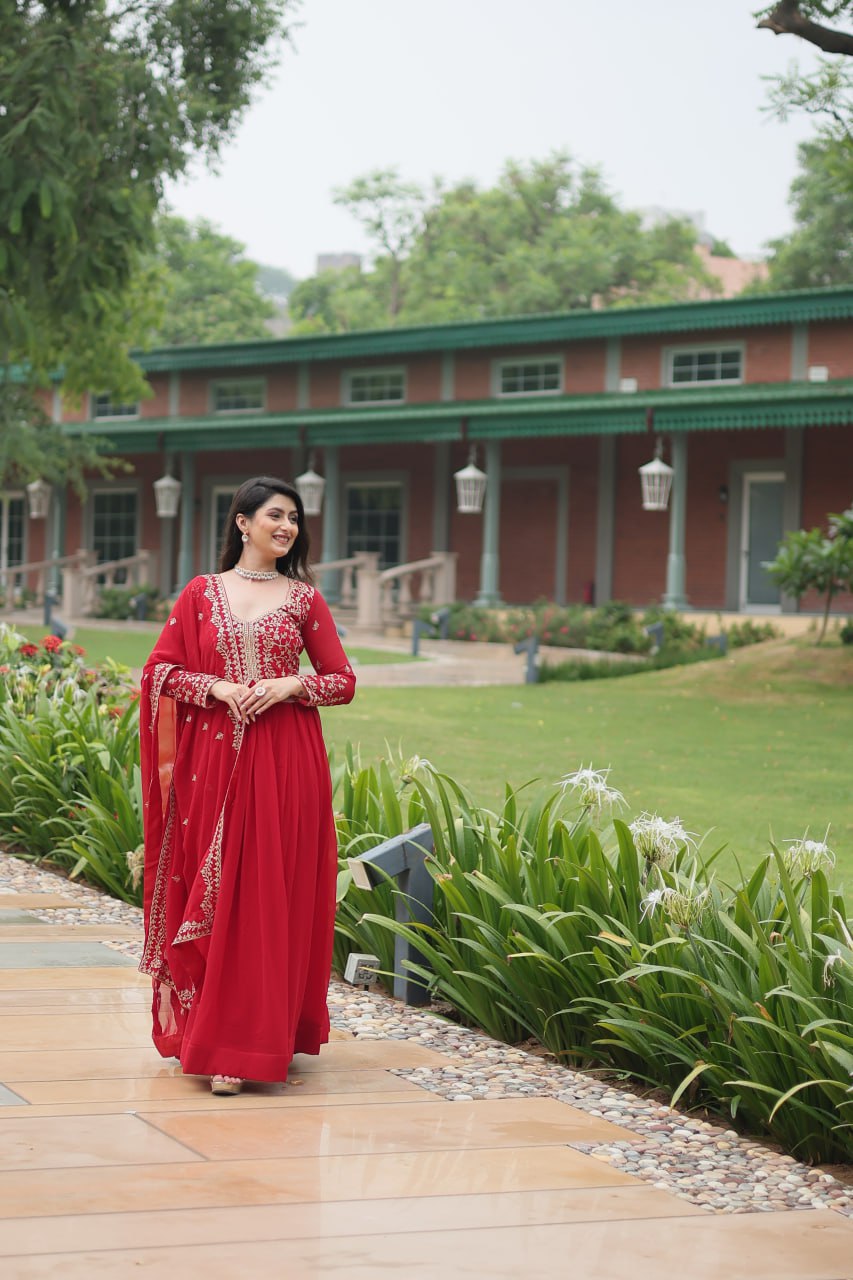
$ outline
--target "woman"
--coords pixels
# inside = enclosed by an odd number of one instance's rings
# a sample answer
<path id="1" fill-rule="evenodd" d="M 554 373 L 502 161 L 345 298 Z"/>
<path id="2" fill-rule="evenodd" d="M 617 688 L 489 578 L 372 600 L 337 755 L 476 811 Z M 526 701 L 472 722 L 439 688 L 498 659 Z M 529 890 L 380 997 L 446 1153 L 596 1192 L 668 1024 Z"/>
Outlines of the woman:
<path id="1" fill-rule="evenodd" d="M 209 1075 L 213 1093 L 239 1093 L 242 1080 L 283 1081 L 294 1053 L 317 1054 L 330 1032 L 326 997 L 332 954 L 337 857 L 329 772 L 317 706 L 350 702 L 356 683 L 326 603 L 311 584 L 303 506 L 297 491 L 283 481 L 260 476 L 243 484 L 236 493 L 225 526 L 219 574 L 195 577 L 182 592 L 144 670 L 141 703 L 142 768 L 145 799 L 145 946 L 140 968 L 153 978 L 153 1040 L 160 1054 L 179 1058 L 185 1073 Z M 299 673 L 299 654 L 304 647 L 315 673 Z"/>

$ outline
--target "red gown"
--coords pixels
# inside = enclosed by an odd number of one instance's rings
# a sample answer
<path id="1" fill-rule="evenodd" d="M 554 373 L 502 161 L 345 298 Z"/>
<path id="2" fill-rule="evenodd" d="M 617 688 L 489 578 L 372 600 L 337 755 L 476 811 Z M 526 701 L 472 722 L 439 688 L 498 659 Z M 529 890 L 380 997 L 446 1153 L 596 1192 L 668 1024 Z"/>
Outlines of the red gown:
<path id="1" fill-rule="evenodd" d="M 329 770 L 317 706 L 350 702 L 356 683 L 325 601 L 312 586 L 292 579 L 289 601 L 250 624 L 233 617 L 220 576 L 195 577 L 182 592 L 144 670 L 140 708 L 145 827 L 144 948 L 140 969 L 153 979 L 153 1041 L 162 1056 L 178 1056 L 186 1073 L 225 1074 L 263 1081 L 285 1081 L 293 1053 L 317 1054 L 330 1032 L 326 999 L 333 943 L 337 855 Z M 215 678 L 246 684 L 297 673 L 303 647 L 315 670 L 299 676 L 308 694 L 304 700 L 275 704 L 251 723 L 239 724 L 225 705 L 208 696 Z"/>

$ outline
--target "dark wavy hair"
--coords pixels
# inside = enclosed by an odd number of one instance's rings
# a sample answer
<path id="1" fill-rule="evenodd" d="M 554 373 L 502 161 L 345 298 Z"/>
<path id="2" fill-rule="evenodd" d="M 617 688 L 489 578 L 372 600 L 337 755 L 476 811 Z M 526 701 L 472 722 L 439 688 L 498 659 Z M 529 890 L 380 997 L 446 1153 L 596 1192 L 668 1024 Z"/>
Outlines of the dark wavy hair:
<path id="1" fill-rule="evenodd" d="M 244 482 L 235 493 L 223 528 L 219 567 L 219 573 L 232 569 L 239 560 L 243 550 L 242 534 L 235 520 L 240 513 L 249 518 L 261 507 L 276 495 L 286 496 L 296 504 L 298 518 L 298 534 L 286 556 L 279 557 L 276 562 L 277 570 L 283 575 L 312 583 L 313 577 L 308 563 L 310 540 L 306 524 L 303 502 L 295 487 L 282 480 L 266 476 L 259 476 Z"/>

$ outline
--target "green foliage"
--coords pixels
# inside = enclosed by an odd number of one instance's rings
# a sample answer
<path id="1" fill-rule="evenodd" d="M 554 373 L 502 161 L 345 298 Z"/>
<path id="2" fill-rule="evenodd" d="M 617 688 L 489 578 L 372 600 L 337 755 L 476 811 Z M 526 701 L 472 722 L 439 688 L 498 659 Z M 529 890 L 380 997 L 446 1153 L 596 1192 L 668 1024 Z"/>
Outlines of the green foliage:
<path id="1" fill-rule="evenodd" d="M 482 191 L 468 181 L 446 188 L 438 181 L 430 192 L 401 180 L 394 169 L 365 175 L 335 197 L 364 225 L 376 248 L 371 270 L 328 271 L 301 283 L 289 298 L 295 333 L 324 332 L 566 310 L 602 305 L 663 302 L 690 297 L 693 286 L 715 287 L 695 252 L 695 228 L 676 219 L 645 228 L 639 214 L 621 209 L 595 169 L 575 166 L 567 155 L 561 153 L 525 166 L 510 161 L 495 187 Z"/>
<path id="2" fill-rule="evenodd" d="M 153 617 L 154 607 L 159 598 L 159 590 L 155 587 L 147 585 L 136 587 L 103 587 L 98 596 L 96 616 L 100 618 L 122 620 L 132 619 L 138 616 L 134 601 L 141 595 L 146 596 L 146 617 Z"/>
<path id="3" fill-rule="evenodd" d="M 629 663 L 603 659 L 588 661 L 580 659 L 557 662 L 546 659 L 541 662 L 538 669 L 539 683 L 585 681 L 624 677 L 712 660 L 723 656 L 720 650 L 706 647 L 701 649 L 662 649 L 653 655 Z"/>
<path id="4" fill-rule="evenodd" d="M 96 671 L 85 666 L 81 651 L 51 636 L 36 645 L 4 626 L 0 630 L 0 675 L 0 835 L 22 858 L 48 859 L 128 901 L 141 901 L 129 861 L 142 844 L 142 809 L 138 773 L 138 704 L 126 670 L 108 663 Z"/>
<path id="5" fill-rule="evenodd" d="M 813 141 L 799 145 L 800 172 L 791 185 L 789 201 L 794 214 L 795 228 L 790 234 L 770 242 L 769 276 L 756 289 L 779 290 L 853 284 L 853 141 L 846 145 L 833 141 Z"/>
<path id="6" fill-rule="evenodd" d="M 31 386 L 4 378 L 0 369 L 0 487 L 20 487 L 39 477 L 55 485 L 70 485 L 80 497 L 85 496 L 87 477 L 90 481 L 93 474 L 107 477 L 131 470 L 122 459 L 104 457 L 102 451 L 108 443 L 104 438 L 90 435 L 69 436 L 60 426 L 49 419 Z"/>
<path id="7" fill-rule="evenodd" d="M 174 215 L 158 219 L 156 260 L 162 270 L 164 313 L 152 340 L 159 344 L 174 345 L 231 342 L 272 337 L 266 323 L 275 313 L 274 305 L 259 290 L 259 266 L 244 257 L 244 246 L 232 238 L 220 233 L 204 218 L 191 223 Z"/>
<path id="8" fill-rule="evenodd" d="M 29 390 L 61 367 L 66 394 L 83 393 L 94 387 L 135 399 L 145 389 L 140 372 L 126 353 L 154 328 L 152 301 L 158 296 L 148 256 L 154 243 L 154 218 L 166 179 L 181 175 L 196 152 L 215 156 L 232 131 L 270 64 L 270 53 L 283 22 L 288 0 L 175 0 L 167 5 L 151 0 L 119 7 L 96 0 L 68 3 L 22 0 L 4 6 L 0 23 L 0 227 L 0 368 L 6 372 L 4 391 L 13 370 L 28 369 Z M 0 423 L 4 436 L 31 419 L 2 409 Z"/>
<path id="9" fill-rule="evenodd" d="M 498 813 L 481 808 L 454 780 L 422 761 L 405 775 L 415 797 L 408 803 L 415 819 L 430 822 L 436 850 L 428 862 L 434 883 L 433 918 L 429 925 L 398 924 L 387 896 L 348 920 L 348 939 L 360 950 L 375 949 L 377 930 L 408 939 L 426 960 L 411 970 L 437 998 L 450 1003 L 465 1021 L 511 1043 L 533 1035 L 562 1061 L 574 1065 L 601 1063 L 670 1091 L 678 1099 L 726 1111 L 753 1132 L 764 1131 L 804 1160 L 846 1160 L 853 1156 L 853 940 L 844 900 L 829 890 L 824 869 L 832 859 L 823 842 L 795 841 L 784 853 L 772 848 L 748 878 L 730 886 L 716 885 L 710 872 L 717 855 L 700 858 L 677 820 L 646 819 L 645 833 L 616 819 L 599 830 L 590 794 L 580 789 L 580 809 L 566 802 L 573 780 L 527 798 L 509 786 Z M 361 772 L 349 781 L 373 793 L 379 779 Z M 389 830 L 374 832 L 384 839 L 398 823 L 395 805 Z"/>
<path id="10" fill-rule="evenodd" d="M 723 629 L 729 649 L 736 649 L 778 638 L 781 634 L 780 629 L 770 622 L 758 622 L 749 618 L 742 621 L 729 624 Z"/>
<path id="11" fill-rule="evenodd" d="M 842 644 L 849 645 L 853 645 L 853 620 L 847 620 L 840 629 L 839 636 Z"/>
<path id="12" fill-rule="evenodd" d="M 849 60 L 853 53 L 853 35 L 849 30 L 853 14 L 853 0 L 782 0 L 758 12 L 758 26 L 773 31 L 776 35 L 788 34 L 796 36 L 830 55 L 841 55 L 819 59 L 816 71 L 804 75 L 796 63 L 790 65 L 787 73 L 772 80 L 770 107 L 780 120 L 787 120 L 793 111 L 802 111 L 814 117 L 818 123 L 822 138 L 853 146 L 853 76 Z"/>
<path id="13" fill-rule="evenodd" d="M 830 515 L 828 535 L 818 528 L 788 532 L 780 544 L 776 557 L 766 565 L 767 572 L 784 592 L 798 599 L 811 590 L 826 597 L 821 629 L 818 639 L 819 644 L 825 635 L 832 600 L 839 591 L 853 591 L 853 506 L 843 513 Z"/>

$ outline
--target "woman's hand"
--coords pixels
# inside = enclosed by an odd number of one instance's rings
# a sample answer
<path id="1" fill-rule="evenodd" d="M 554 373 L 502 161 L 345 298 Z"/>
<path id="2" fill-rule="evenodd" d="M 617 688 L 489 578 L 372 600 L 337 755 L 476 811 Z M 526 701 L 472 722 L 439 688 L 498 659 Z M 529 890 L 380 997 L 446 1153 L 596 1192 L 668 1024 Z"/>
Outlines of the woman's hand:
<path id="1" fill-rule="evenodd" d="M 240 687 L 243 691 L 238 701 L 242 717 L 253 722 L 261 714 L 275 704 L 305 697 L 305 688 L 297 676 L 286 676 L 278 678 L 259 680 L 252 688 Z"/>
<path id="2" fill-rule="evenodd" d="M 233 716 L 243 724 L 250 718 L 242 709 L 242 704 L 253 691 L 246 685 L 232 682 L 222 679 L 217 679 L 208 691 L 209 696 L 225 704 Z"/>

